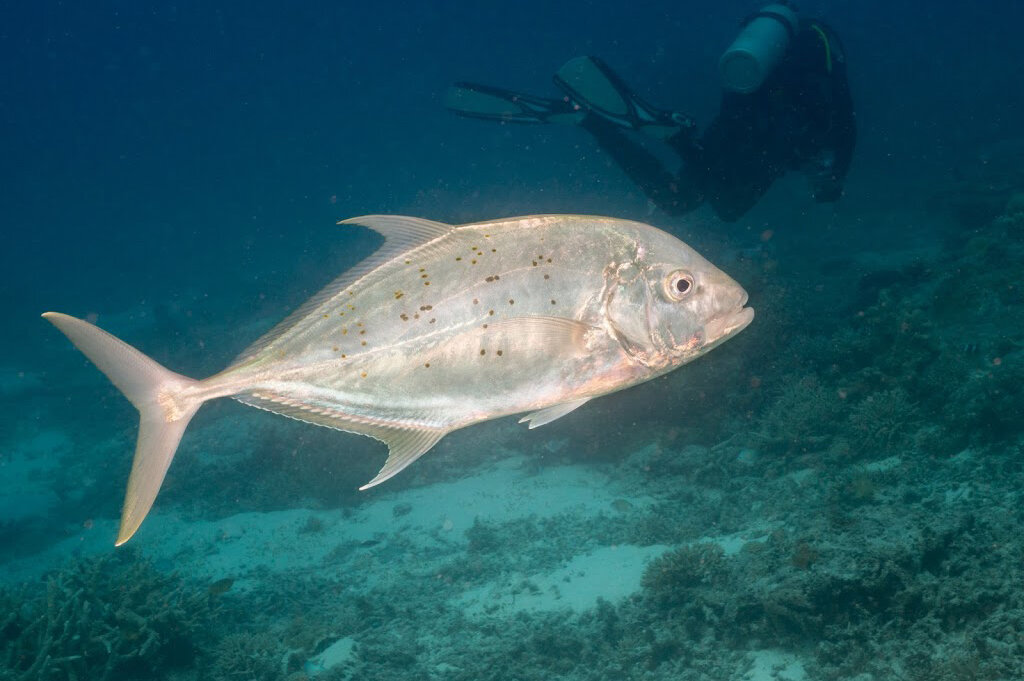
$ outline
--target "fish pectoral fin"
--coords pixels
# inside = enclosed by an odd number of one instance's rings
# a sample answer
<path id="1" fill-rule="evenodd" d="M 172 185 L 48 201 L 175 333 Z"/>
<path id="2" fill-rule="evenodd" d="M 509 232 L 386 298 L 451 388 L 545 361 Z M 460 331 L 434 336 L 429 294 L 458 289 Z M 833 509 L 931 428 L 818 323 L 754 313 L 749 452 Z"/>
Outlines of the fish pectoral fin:
<path id="1" fill-rule="evenodd" d="M 586 398 L 564 403 L 533 412 L 519 419 L 519 423 L 527 423 L 530 429 L 536 428 L 550 423 L 575 410 L 587 402 L 592 398 Z"/>
<path id="2" fill-rule="evenodd" d="M 488 331 L 492 334 L 502 334 L 509 338 L 511 349 L 541 351 L 546 356 L 575 356 L 587 353 L 587 333 L 597 328 L 577 320 L 562 317 L 544 316 L 507 318 L 490 324 Z"/>
<path id="3" fill-rule="evenodd" d="M 362 491 L 377 485 L 396 475 L 428 451 L 445 435 L 446 431 L 430 429 L 381 429 L 371 436 L 388 444 L 389 455 L 384 465 L 376 476 L 358 489 Z"/>

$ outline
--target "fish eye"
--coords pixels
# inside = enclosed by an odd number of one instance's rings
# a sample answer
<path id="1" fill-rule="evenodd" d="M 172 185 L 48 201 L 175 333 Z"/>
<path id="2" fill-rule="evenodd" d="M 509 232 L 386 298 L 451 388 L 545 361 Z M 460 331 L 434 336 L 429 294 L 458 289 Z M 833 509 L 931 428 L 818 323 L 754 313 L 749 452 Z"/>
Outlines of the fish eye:
<path id="1" fill-rule="evenodd" d="M 684 299 L 694 288 L 694 281 L 692 275 L 684 271 L 675 271 L 666 278 L 665 283 L 666 292 L 669 298 L 676 301 Z"/>

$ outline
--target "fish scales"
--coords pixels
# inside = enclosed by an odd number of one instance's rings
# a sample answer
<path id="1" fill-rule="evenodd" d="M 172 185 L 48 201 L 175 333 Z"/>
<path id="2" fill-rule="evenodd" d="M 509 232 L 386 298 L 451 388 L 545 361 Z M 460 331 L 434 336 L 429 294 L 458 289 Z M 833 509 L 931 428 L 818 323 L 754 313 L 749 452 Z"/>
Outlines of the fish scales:
<path id="1" fill-rule="evenodd" d="M 538 218 L 528 227 L 513 221 L 460 227 L 435 242 L 396 257 L 313 312 L 301 335 L 285 337 L 264 351 L 268 363 L 283 354 L 297 382 L 292 391 L 307 391 L 308 400 L 317 407 L 347 408 L 364 414 L 377 408 L 380 394 L 388 394 L 388 420 L 420 423 L 443 407 L 447 411 L 446 425 L 469 424 L 497 407 L 486 402 L 525 403 L 525 407 L 505 407 L 503 414 L 534 407 L 529 396 L 510 401 L 510 390 L 549 394 L 557 385 L 567 394 L 575 388 L 568 381 L 583 370 L 590 357 L 569 366 L 538 364 L 550 346 L 527 348 L 508 344 L 516 325 L 502 324 L 503 320 L 533 316 L 562 317 L 600 325 L 594 297 L 601 290 L 609 252 L 628 256 L 633 243 L 599 221 L 583 222 L 569 231 L 556 219 Z M 448 384 L 444 394 L 437 393 L 439 380 Z M 280 380 L 267 388 L 283 391 Z M 523 232 L 529 230 L 531 240 L 524 244 Z M 533 365 L 524 372 L 523 361 Z"/>
<path id="2" fill-rule="evenodd" d="M 388 445 L 388 460 L 366 488 L 393 477 L 453 430 L 509 414 L 531 412 L 521 419 L 533 428 L 560 418 L 594 398 L 644 382 L 693 360 L 742 330 L 754 317 L 742 287 L 680 240 L 647 224 L 611 218 L 579 216 L 533 216 L 457 226 L 400 216 L 366 216 L 343 222 L 366 226 L 386 237 L 380 251 L 333 282 L 246 350 L 225 370 L 200 382 L 175 374 L 92 324 L 57 312 L 44 314 L 117 385 L 140 411 L 140 434 L 125 500 L 117 544 L 130 538 L 151 508 L 187 424 L 204 401 L 229 396 L 250 405 L 318 425 L 375 437 Z"/>
<path id="3" fill-rule="evenodd" d="M 327 357 L 342 351 L 350 357 L 424 335 L 437 335 L 466 325 L 515 316 L 536 315 L 571 316 L 593 292 L 593 282 L 599 282 L 611 248 L 628 247 L 628 240 L 595 222 L 582 224 L 570 231 L 553 218 L 540 217 L 524 225 L 521 221 L 505 221 L 457 227 L 449 234 L 390 260 L 354 285 L 337 294 L 310 315 L 300 334 L 283 336 L 274 347 L 288 357 Z M 530 234 L 531 243 L 523 244 L 524 230 Z"/>

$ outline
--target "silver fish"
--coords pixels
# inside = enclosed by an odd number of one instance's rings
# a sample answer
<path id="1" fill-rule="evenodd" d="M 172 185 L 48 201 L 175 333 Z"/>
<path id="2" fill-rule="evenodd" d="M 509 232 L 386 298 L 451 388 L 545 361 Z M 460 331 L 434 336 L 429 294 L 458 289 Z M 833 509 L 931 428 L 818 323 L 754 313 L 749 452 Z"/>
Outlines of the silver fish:
<path id="1" fill-rule="evenodd" d="M 455 226 L 412 217 L 366 216 L 339 222 L 369 227 L 386 240 L 375 254 L 338 278 L 243 352 L 227 369 L 205 380 L 193 380 L 167 370 L 132 347 L 85 321 L 54 312 L 43 314 L 98 366 L 140 411 L 140 429 L 116 544 L 121 545 L 135 533 L 153 504 L 187 424 L 204 401 L 229 396 L 256 407 L 308 422 L 377 438 L 390 447 L 385 465 L 362 490 L 393 477 L 453 430 L 501 416 L 531 412 L 520 420 L 533 429 L 563 416 L 594 398 L 652 379 L 698 357 L 746 327 L 753 318 L 744 289 L 677 238 L 643 223 L 602 217 L 550 215 L 514 218 Z"/>

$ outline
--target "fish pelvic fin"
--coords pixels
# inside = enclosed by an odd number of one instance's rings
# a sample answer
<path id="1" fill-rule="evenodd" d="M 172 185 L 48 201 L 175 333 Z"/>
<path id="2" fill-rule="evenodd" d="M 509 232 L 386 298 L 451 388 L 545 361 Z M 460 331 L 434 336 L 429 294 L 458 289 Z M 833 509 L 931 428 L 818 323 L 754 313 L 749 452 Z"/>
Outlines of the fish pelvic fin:
<path id="1" fill-rule="evenodd" d="M 88 322 L 60 313 L 48 312 L 41 315 L 56 327 L 103 372 L 140 412 L 140 426 L 132 468 L 127 487 L 116 545 L 124 544 L 136 532 L 152 506 L 187 425 L 204 400 L 194 389 L 200 383 L 170 371 L 134 348 Z"/>
<path id="2" fill-rule="evenodd" d="M 562 417 L 575 410 L 592 399 L 588 397 L 556 405 L 533 412 L 519 419 L 518 423 L 527 423 L 529 429 L 536 428 L 545 425 Z"/>

